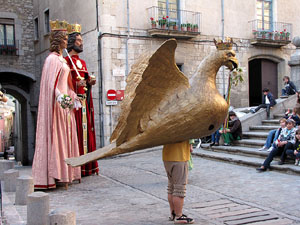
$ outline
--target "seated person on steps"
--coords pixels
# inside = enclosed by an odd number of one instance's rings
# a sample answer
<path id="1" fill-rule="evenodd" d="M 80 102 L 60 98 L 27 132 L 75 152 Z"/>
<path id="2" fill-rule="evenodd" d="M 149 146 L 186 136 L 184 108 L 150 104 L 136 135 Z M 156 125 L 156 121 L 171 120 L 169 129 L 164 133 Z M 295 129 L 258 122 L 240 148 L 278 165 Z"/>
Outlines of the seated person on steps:
<path id="1" fill-rule="evenodd" d="M 213 142 L 209 145 L 212 146 L 219 146 L 219 140 L 221 135 L 219 131 L 221 130 L 219 128 L 218 130 L 214 132 L 211 136 L 211 141 Z"/>
<path id="2" fill-rule="evenodd" d="M 286 127 L 286 120 L 287 119 L 283 118 L 279 120 L 280 124 L 280 128 L 272 130 L 269 133 L 267 139 L 264 146 L 261 148 L 257 150 L 261 151 L 265 151 L 263 150 L 271 151 L 273 147 L 272 146 L 272 145 L 278 138 L 282 130 L 282 129 Z"/>
<path id="3" fill-rule="evenodd" d="M 295 138 L 296 130 L 298 130 L 294 127 L 295 123 L 293 120 L 289 119 L 286 122 L 286 128 L 284 128 L 278 138 L 275 142 L 275 145 L 273 143 L 274 148 L 272 150 L 269 154 L 267 158 L 264 162 L 261 167 L 257 168 L 258 173 L 259 172 L 263 172 L 270 168 L 270 164 L 275 156 L 277 155 L 281 155 L 283 157 L 282 155 L 285 154 L 285 148 L 287 143 L 290 142 L 293 144 L 295 143 Z M 281 166 L 281 161 L 279 163 Z"/>
<path id="4" fill-rule="evenodd" d="M 281 165 L 284 164 L 286 157 L 289 156 L 295 159 L 295 164 L 296 166 L 300 166 L 299 162 L 300 156 L 300 129 L 297 129 L 296 134 L 296 143 L 294 144 L 290 142 L 288 142 L 284 150 L 284 151 L 281 156 L 279 164 Z"/>
<path id="5" fill-rule="evenodd" d="M 289 108 L 288 110 L 285 114 L 284 118 L 287 119 L 293 119 L 295 121 L 295 125 L 298 126 L 300 125 L 300 119 L 298 115 L 297 114 L 297 109 L 298 108 L 294 107 L 292 113 L 293 114 L 289 114 L 290 112 Z"/>
<path id="6" fill-rule="evenodd" d="M 242 127 L 241 123 L 239 119 L 234 111 L 230 111 L 229 113 L 229 117 L 230 119 L 228 123 L 228 128 L 222 129 L 224 130 L 219 130 L 220 133 L 223 134 L 224 141 L 224 145 L 226 146 L 230 145 L 232 141 L 242 139 Z"/>

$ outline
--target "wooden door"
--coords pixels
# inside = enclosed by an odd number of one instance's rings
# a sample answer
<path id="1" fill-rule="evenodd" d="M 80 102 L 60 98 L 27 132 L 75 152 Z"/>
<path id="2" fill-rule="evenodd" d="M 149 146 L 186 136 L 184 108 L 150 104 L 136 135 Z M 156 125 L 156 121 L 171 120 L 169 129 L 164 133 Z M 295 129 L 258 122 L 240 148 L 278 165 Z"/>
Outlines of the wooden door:
<path id="1" fill-rule="evenodd" d="M 278 88 L 277 69 L 277 64 L 272 61 L 264 59 L 262 59 L 261 62 L 261 70 L 262 78 L 261 82 L 262 84 L 262 88 L 268 88 L 275 98 L 279 97 L 278 96 Z"/>
<path id="2" fill-rule="evenodd" d="M 256 106 L 262 103 L 262 95 L 263 95 L 262 91 L 264 88 L 268 88 L 276 99 L 278 96 L 278 83 L 277 78 L 278 80 L 277 67 L 277 63 L 267 59 L 255 59 L 250 61 L 249 62 L 249 106 Z"/>

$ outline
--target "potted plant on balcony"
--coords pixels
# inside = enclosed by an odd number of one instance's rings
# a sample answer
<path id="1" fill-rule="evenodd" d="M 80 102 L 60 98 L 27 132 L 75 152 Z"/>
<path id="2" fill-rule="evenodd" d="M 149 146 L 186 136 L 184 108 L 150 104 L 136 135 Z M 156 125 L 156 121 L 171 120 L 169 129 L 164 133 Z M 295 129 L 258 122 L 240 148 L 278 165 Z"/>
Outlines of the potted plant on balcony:
<path id="1" fill-rule="evenodd" d="M 280 40 L 285 40 L 285 33 L 286 32 L 282 31 L 280 33 Z"/>
<path id="2" fill-rule="evenodd" d="M 187 25 L 188 24 L 182 23 L 181 26 L 181 31 L 186 31 Z"/>
<path id="3" fill-rule="evenodd" d="M 194 24 L 192 30 L 194 32 L 198 32 L 198 24 Z"/>
<path id="4" fill-rule="evenodd" d="M 192 24 L 188 23 L 187 24 L 187 31 L 191 31 L 192 27 Z"/>
<path id="5" fill-rule="evenodd" d="M 274 35 L 273 31 L 269 31 L 268 33 L 268 37 L 271 41 L 272 40 Z"/>
<path id="6" fill-rule="evenodd" d="M 156 28 L 156 22 L 152 16 L 150 19 L 151 20 L 151 24 L 152 28 Z"/>
<path id="7" fill-rule="evenodd" d="M 287 41 L 289 40 L 290 36 L 290 32 L 286 32 L 286 36 L 285 37 Z"/>
<path id="8" fill-rule="evenodd" d="M 266 33 L 268 32 L 264 31 L 264 30 L 263 28 L 260 32 L 260 35 L 262 39 L 265 39 L 266 37 Z"/>
<path id="9" fill-rule="evenodd" d="M 178 27 L 176 22 L 173 22 L 173 30 L 178 30 Z"/>
<path id="10" fill-rule="evenodd" d="M 278 31 L 275 31 L 274 38 L 276 40 L 278 40 L 280 35 Z"/>
<path id="11" fill-rule="evenodd" d="M 257 30 L 254 30 L 252 31 L 254 38 L 257 38 L 258 32 Z"/>
<path id="12" fill-rule="evenodd" d="M 159 23 L 160 28 L 165 29 L 166 27 L 167 22 L 167 18 L 166 17 L 162 17 L 164 18 L 158 20 L 158 25 Z"/>

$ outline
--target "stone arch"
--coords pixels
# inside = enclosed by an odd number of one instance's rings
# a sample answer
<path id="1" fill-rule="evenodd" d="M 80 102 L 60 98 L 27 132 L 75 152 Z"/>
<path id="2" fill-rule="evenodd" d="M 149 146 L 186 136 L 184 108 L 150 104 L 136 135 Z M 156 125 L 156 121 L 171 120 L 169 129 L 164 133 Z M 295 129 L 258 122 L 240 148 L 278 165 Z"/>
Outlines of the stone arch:
<path id="1" fill-rule="evenodd" d="M 1 69 L 0 76 L 0 82 L 2 86 L 6 93 L 11 95 L 16 98 L 19 104 L 17 104 L 15 115 L 15 121 L 19 126 L 14 128 L 15 130 L 14 134 L 15 152 L 16 160 L 21 161 L 23 165 L 27 165 L 31 164 L 33 159 L 34 149 L 35 139 L 34 141 L 35 133 L 35 127 L 34 123 L 35 119 L 35 114 L 31 110 L 30 102 L 31 90 L 32 83 L 36 79 L 29 73 L 25 73 L 17 74 L 15 69 L 5 70 Z"/>
<path id="2" fill-rule="evenodd" d="M 252 56 L 248 58 L 249 93 L 249 105 L 256 105 L 261 103 L 261 99 L 262 95 L 261 89 L 265 87 L 269 88 L 272 92 L 275 97 L 277 97 L 280 95 L 281 85 L 281 80 L 285 71 L 285 64 L 286 64 L 284 59 L 275 55 L 267 54 L 258 54 Z"/>
<path id="3" fill-rule="evenodd" d="M 0 69 L 0 73 L 12 73 L 17 74 L 24 77 L 29 79 L 34 82 L 36 81 L 36 79 L 34 75 L 26 71 L 19 69 L 5 67 L 1 67 Z"/>

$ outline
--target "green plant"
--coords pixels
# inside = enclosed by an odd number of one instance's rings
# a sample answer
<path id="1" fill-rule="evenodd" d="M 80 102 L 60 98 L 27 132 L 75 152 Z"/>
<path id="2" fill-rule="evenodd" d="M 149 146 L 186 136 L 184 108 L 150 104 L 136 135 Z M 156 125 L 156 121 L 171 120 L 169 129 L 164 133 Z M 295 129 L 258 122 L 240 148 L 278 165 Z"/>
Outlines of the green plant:
<path id="1" fill-rule="evenodd" d="M 230 77 L 231 81 L 234 86 L 237 86 L 239 82 L 243 82 L 244 81 L 243 76 L 243 72 L 242 68 L 237 68 L 231 73 L 234 75 Z"/>
<path id="2" fill-rule="evenodd" d="M 273 31 L 269 31 L 268 34 L 270 39 L 272 39 L 274 34 Z"/>
<path id="3" fill-rule="evenodd" d="M 150 19 L 151 20 L 151 24 L 156 24 L 156 22 L 152 16 Z"/>
<path id="4" fill-rule="evenodd" d="M 167 19 L 168 18 L 164 17 L 163 18 L 158 20 L 158 23 L 160 26 L 168 24 L 167 23 Z"/>
<path id="5" fill-rule="evenodd" d="M 194 24 L 193 27 L 194 28 L 198 28 L 198 24 Z"/>
<path id="6" fill-rule="evenodd" d="M 255 37 L 258 33 L 258 31 L 257 30 L 253 30 L 252 32 Z"/>
<path id="7" fill-rule="evenodd" d="M 188 23 L 187 22 L 187 27 L 190 28 L 191 28 L 192 24 Z"/>
<path id="8" fill-rule="evenodd" d="M 185 23 L 181 24 L 181 27 L 187 27 L 187 24 L 183 24 Z"/>
<path id="9" fill-rule="evenodd" d="M 265 36 L 267 32 L 263 30 L 261 30 L 260 33 L 261 36 Z"/>

